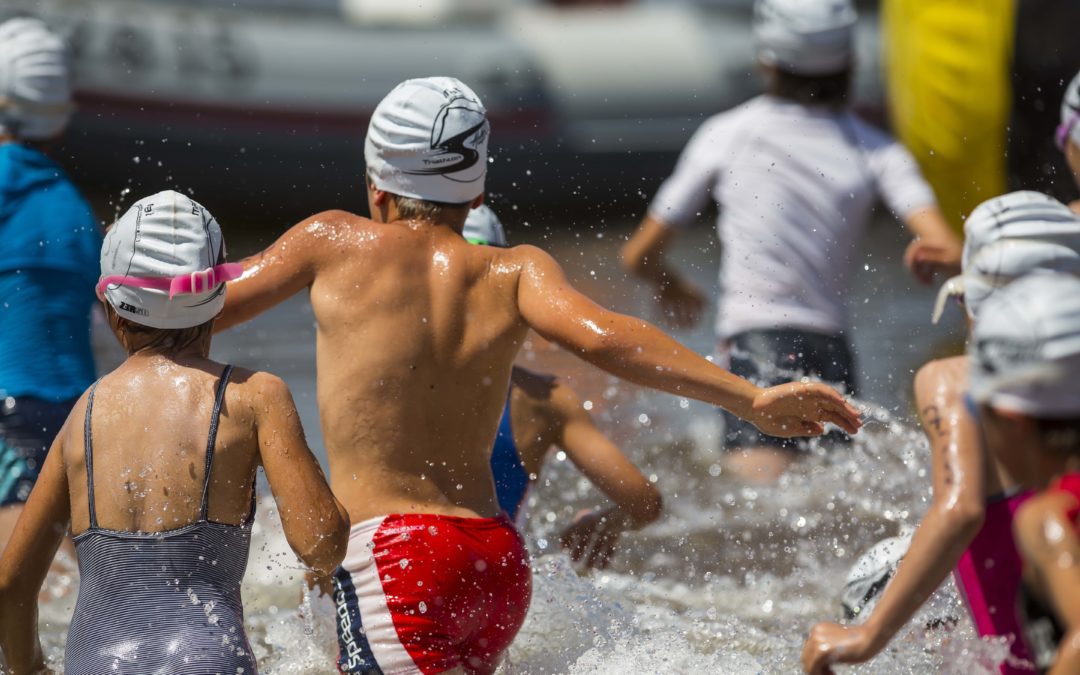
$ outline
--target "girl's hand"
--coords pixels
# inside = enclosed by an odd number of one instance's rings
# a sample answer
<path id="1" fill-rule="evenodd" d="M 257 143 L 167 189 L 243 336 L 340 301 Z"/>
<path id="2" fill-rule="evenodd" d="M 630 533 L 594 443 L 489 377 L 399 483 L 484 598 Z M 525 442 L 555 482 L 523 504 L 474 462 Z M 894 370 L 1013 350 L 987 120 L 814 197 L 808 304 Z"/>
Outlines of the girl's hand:
<path id="1" fill-rule="evenodd" d="M 846 627 L 835 623 L 823 622 L 814 626 L 803 648 L 801 659 L 803 668 L 809 675 L 832 675 L 831 665 L 835 663 L 860 663 L 868 660 L 876 654 L 878 649 L 874 647 L 871 632 L 865 625 Z"/>

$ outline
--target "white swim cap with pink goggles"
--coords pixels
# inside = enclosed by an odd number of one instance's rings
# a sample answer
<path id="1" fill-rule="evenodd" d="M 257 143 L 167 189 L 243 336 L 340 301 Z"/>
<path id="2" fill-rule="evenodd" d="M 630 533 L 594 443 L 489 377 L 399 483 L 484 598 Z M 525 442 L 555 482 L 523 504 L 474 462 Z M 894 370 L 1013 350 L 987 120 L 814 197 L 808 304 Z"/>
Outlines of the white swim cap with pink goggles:
<path id="1" fill-rule="evenodd" d="M 100 257 L 101 277 L 97 286 L 98 292 L 120 316 L 135 323 L 161 329 L 181 329 L 200 325 L 218 316 L 224 305 L 225 282 L 242 276 L 243 266 L 226 262 L 223 238 L 218 222 L 204 207 L 187 196 L 168 190 L 139 200 L 110 228 L 104 239 Z"/>

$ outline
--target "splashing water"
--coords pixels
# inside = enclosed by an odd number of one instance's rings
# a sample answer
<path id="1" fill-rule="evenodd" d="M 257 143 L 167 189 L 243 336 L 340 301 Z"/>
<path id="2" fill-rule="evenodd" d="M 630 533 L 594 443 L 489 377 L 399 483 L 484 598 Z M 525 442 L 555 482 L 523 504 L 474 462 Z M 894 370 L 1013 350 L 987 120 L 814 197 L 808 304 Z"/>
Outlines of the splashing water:
<path id="1" fill-rule="evenodd" d="M 858 555 L 874 543 L 918 522 L 930 501 L 928 450 L 923 434 L 907 424 L 908 414 L 895 392 L 910 386 L 913 365 L 926 357 L 935 338 L 923 334 L 933 294 L 906 289 L 902 269 L 874 263 L 883 270 L 858 279 L 852 300 L 855 348 L 874 346 L 861 374 L 865 392 L 891 408 L 869 408 L 869 423 L 851 445 L 831 448 L 815 442 L 776 487 L 749 487 L 732 480 L 723 470 L 718 415 L 708 406 L 625 386 L 561 353 L 538 349 L 522 356 L 526 366 L 567 376 L 602 429 L 654 480 L 666 500 L 663 519 L 642 531 L 625 535 L 610 570 L 581 575 L 558 549 L 558 534 L 579 510 L 606 503 L 561 454 L 550 457 L 527 507 L 531 517 L 525 533 L 533 556 L 534 594 L 528 619 L 499 671 L 502 675 L 665 673 L 796 673 L 801 645 L 812 623 L 839 618 L 842 581 Z M 303 570 L 283 538 L 272 500 L 262 496 L 253 533 L 252 554 L 243 590 L 247 631 L 262 673 L 335 673 L 335 613 L 329 599 L 305 590 Z M 876 660 L 857 668 L 837 668 L 840 673 L 993 673 L 1008 651 L 1004 643 L 978 640 L 952 582 L 948 581 Z M 215 338 L 215 358 L 278 373 L 290 384 L 313 447 L 321 446 L 314 391 L 314 328 L 310 304 L 299 296 L 245 326 Z M 649 295 L 613 273 L 617 236 L 540 241 L 565 263 L 572 279 L 604 304 L 645 316 Z M 43 642 L 51 664 L 60 668 L 78 575 L 72 570 L 49 578 L 41 613 Z M 696 251 L 709 250 L 703 236 L 687 238 L 688 271 L 703 287 L 713 279 L 716 263 Z M 698 332 L 678 336 L 703 354 L 713 343 L 706 323 Z"/>
<path id="2" fill-rule="evenodd" d="M 709 430 L 698 430 L 699 441 L 674 440 L 672 416 L 688 414 L 677 401 L 649 395 L 635 402 L 655 423 L 634 431 L 638 442 L 624 446 L 647 472 L 657 470 L 659 487 L 668 498 L 666 518 L 642 532 L 626 535 L 612 569 L 581 576 L 555 545 L 559 529 L 579 510 L 603 501 L 566 461 L 550 461 L 528 505 L 533 514 L 526 532 L 534 555 L 534 594 L 529 616 L 499 673 L 512 674 L 656 672 L 766 673 L 795 671 L 806 630 L 817 620 L 838 618 L 839 581 L 862 550 L 906 524 L 914 524 L 928 501 L 925 472 L 927 448 L 922 435 L 892 420 L 880 409 L 852 447 L 828 450 L 818 445 L 778 486 L 748 488 L 708 472 L 717 459 L 708 447 Z M 272 499 L 265 495 L 260 501 L 243 593 L 249 638 L 263 673 L 333 673 L 336 654 L 335 615 L 330 600 L 306 589 L 302 567 L 285 543 Z M 947 581 L 915 619 L 875 661 L 849 672 L 891 673 L 961 672 L 992 673 L 1008 652 L 1005 645 L 976 638 L 952 583 Z M 78 577 L 70 571 L 49 577 L 42 609 L 43 639 L 50 662 L 59 668 Z M 957 618 L 955 626 L 927 629 L 940 617 Z"/>

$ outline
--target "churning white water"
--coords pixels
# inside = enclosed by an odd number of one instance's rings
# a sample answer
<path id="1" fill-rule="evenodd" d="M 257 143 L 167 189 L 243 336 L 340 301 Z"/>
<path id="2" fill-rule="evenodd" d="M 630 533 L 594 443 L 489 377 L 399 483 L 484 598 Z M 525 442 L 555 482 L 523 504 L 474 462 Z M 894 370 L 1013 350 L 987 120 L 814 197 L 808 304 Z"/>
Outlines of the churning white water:
<path id="1" fill-rule="evenodd" d="M 860 358 L 863 392 L 870 420 L 852 445 L 830 450 L 816 444 L 778 486 L 750 488 L 732 481 L 723 471 L 717 440 L 719 420 L 710 407 L 624 385 L 562 353 L 538 346 L 521 360 L 527 367 L 566 374 L 600 424 L 659 486 L 665 498 L 665 515 L 656 525 L 625 537 L 610 570 L 580 575 L 558 548 L 558 532 L 580 509 L 605 503 L 562 456 L 553 454 L 530 501 L 527 535 L 533 556 L 534 593 L 529 616 L 500 673 L 537 675 L 552 673 L 795 673 L 803 639 L 813 622 L 840 617 L 838 597 L 847 571 L 857 556 L 875 542 L 917 522 L 930 499 L 927 443 L 912 423 L 905 397 L 915 366 L 930 357 L 933 345 L 946 334 L 928 324 L 932 291 L 916 289 L 899 270 L 897 236 L 879 225 L 855 276 L 852 337 Z M 271 498 L 261 498 L 244 592 L 248 633 L 263 673 L 333 673 L 336 650 L 333 610 L 328 600 L 304 591 L 302 569 L 284 541 Z M 865 673 L 992 673 L 1008 651 L 1003 645 L 977 639 L 951 580 L 877 659 L 862 667 L 836 670 Z M 314 397 L 314 330 L 307 298 L 296 298 L 245 327 L 216 339 L 215 358 L 280 373 L 292 387 L 313 447 L 322 453 Z M 529 236 L 549 247 L 590 294 L 622 310 L 649 316 L 646 293 L 626 281 L 615 267 L 616 236 L 596 237 L 599 227 L 589 235 Z M 76 574 L 50 576 L 40 617 L 49 660 L 59 668 L 77 585 Z M 681 246 L 690 275 L 705 286 L 711 284 L 716 265 L 704 230 Z M 704 353 L 712 349 L 708 325 L 679 337 Z"/>

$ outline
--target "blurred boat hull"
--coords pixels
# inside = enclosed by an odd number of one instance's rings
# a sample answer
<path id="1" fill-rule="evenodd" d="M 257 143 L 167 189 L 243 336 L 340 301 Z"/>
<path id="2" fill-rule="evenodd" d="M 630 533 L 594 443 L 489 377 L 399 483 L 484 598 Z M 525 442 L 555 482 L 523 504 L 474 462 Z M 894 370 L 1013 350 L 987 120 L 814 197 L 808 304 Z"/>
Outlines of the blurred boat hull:
<path id="1" fill-rule="evenodd" d="M 377 102 L 401 79 L 436 74 L 459 76 L 484 98 L 492 120 L 494 165 L 489 190 L 515 203 L 541 204 L 582 198 L 636 211 L 671 166 L 674 156 L 702 119 L 757 93 L 746 11 L 707 12 L 686 4 L 634 5 L 601 9 L 561 9 L 516 5 L 486 20 L 450 21 L 438 26 L 354 26 L 334 12 L 220 7 L 208 3 L 46 0 L 8 0 L 5 10 L 35 13 L 68 34 L 74 49 L 79 112 L 59 153 L 79 181 L 117 199 L 124 188 L 139 192 L 169 186 L 191 191 L 209 202 L 225 201 L 238 208 L 271 207 L 286 220 L 320 206 L 364 210 L 362 143 L 368 119 Z"/>

